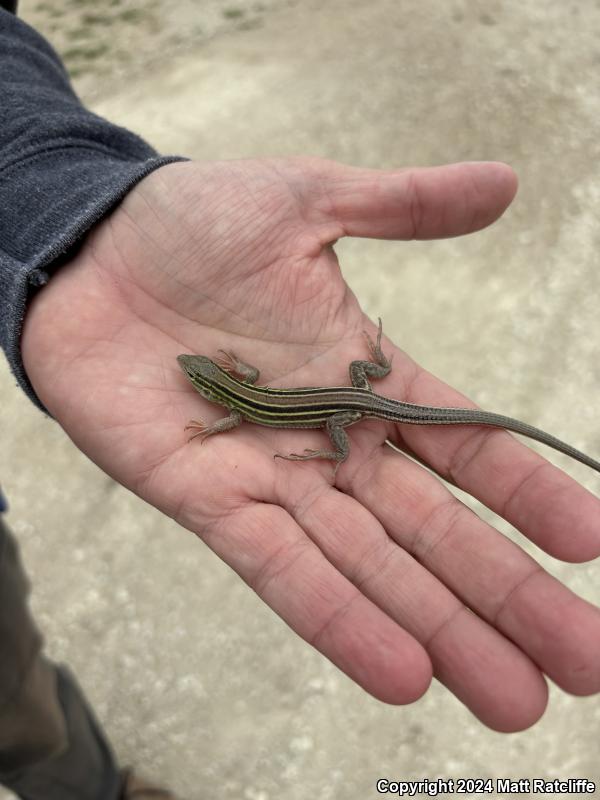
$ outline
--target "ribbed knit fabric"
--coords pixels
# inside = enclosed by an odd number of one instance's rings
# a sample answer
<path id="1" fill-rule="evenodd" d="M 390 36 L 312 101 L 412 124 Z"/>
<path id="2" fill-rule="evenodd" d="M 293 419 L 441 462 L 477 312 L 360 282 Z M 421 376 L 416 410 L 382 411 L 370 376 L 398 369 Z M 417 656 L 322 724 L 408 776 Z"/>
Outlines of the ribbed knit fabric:
<path id="1" fill-rule="evenodd" d="M 161 157 L 138 136 L 99 117 L 83 107 L 71 88 L 67 74 L 58 56 L 46 40 L 24 22 L 0 7 L 0 343 L 17 381 L 36 405 L 44 410 L 25 373 L 20 353 L 20 335 L 28 301 L 37 288 L 44 285 L 89 229 L 106 215 L 143 177 L 164 164 L 186 159 L 177 156 Z"/>

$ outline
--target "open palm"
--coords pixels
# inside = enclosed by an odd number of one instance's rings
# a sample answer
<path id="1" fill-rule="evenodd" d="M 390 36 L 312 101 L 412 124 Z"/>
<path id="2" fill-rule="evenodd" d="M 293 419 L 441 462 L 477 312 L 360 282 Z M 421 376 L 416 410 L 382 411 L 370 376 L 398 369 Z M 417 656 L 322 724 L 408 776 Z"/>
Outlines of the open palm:
<path id="1" fill-rule="evenodd" d="M 515 193 L 512 171 L 498 164 L 464 164 L 426 170 L 383 172 L 355 169 L 320 160 L 296 159 L 202 164 L 178 163 L 156 170 L 133 189 L 119 207 L 93 230 L 77 253 L 30 305 L 23 337 L 24 364 L 39 397 L 80 448 L 113 477 L 194 532 L 237 571 L 289 625 L 377 698 L 393 703 L 411 702 L 425 691 L 434 672 L 487 726 L 512 731 L 531 725 L 543 712 L 548 697 L 544 673 L 567 690 L 582 695 L 600 690 L 600 613 L 542 570 L 534 560 L 463 506 L 437 477 L 412 460 L 383 446 L 387 437 L 500 514 L 547 551 L 565 560 L 586 560 L 600 554 L 600 503 L 579 485 L 505 432 L 470 426 L 433 429 L 368 421 L 351 430 L 352 451 L 332 486 L 330 463 L 274 461 L 273 454 L 321 447 L 327 442 L 322 431 L 276 431 L 246 424 L 231 433 L 189 443 L 183 426 L 198 415 L 212 422 L 227 412 L 200 399 L 176 364 L 179 353 L 214 354 L 223 347 L 262 369 L 260 383 L 284 386 L 346 385 L 349 361 L 367 356 L 362 330 L 374 331 L 342 277 L 331 245 L 342 235 L 402 239 L 460 235 L 487 225 L 500 215 Z M 469 403 L 384 340 L 383 349 L 395 367 L 380 389 L 386 395 L 432 405 L 462 405 Z"/>

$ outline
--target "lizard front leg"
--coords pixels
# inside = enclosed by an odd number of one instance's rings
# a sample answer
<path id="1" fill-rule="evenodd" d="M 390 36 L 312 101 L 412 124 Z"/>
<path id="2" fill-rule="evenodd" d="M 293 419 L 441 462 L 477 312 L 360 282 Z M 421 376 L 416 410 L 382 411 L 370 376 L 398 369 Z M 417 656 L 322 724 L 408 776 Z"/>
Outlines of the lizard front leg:
<path id="1" fill-rule="evenodd" d="M 197 430 L 188 440 L 190 443 L 195 437 L 202 436 L 202 443 L 206 437 L 211 435 L 228 431 L 238 426 L 243 422 L 243 418 L 240 412 L 233 408 L 228 417 L 221 418 L 211 425 L 207 425 L 202 419 L 196 420 L 191 420 L 185 428 L 185 430 Z"/>
<path id="2" fill-rule="evenodd" d="M 293 453 L 288 455 L 275 454 L 274 458 L 280 458 L 288 460 L 308 460 L 316 458 L 328 459 L 335 462 L 333 477 L 335 478 L 337 472 L 342 463 L 347 459 L 350 447 L 348 437 L 343 429 L 357 422 L 363 417 L 363 413 L 359 411 L 344 411 L 333 414 L 327 421 L 326 428 L 333 450 L 320 450 L 306 449 L 302 455 Z"/>
<path id="3" fill-rule="evenodd" d="M 243 382 L 254 386 L 259 377 L 259 370 L 255 367 L 244 362 L 238 358 L 236 354 L 230 351 L 218 350 L 222 355 L 215 358 L 214 361 L 218 366 L 242 380 Z"/>
<path id="4" fill-rule="evenodd" d="M 241 414 L 237 409 L 232 409 L 228 417 L 221 418 L 211 425 L 207 425 L 202 419 L 196 420 L 191 420 L 184 430 L 197 430 L 189 439 L 190 443 L 195 437 L 202 436 L 202 441 L 211 435 L 228 431 L 237 427 L 244 421 Z M 259 377 L 259 370 L 255 367 L 249 365 L 242 361 L 231 351 L 218 350 L 223 355 L 214 359 L 215 363 L 223 369 L 240 378 L 243 382 L 254 385 Z"/>

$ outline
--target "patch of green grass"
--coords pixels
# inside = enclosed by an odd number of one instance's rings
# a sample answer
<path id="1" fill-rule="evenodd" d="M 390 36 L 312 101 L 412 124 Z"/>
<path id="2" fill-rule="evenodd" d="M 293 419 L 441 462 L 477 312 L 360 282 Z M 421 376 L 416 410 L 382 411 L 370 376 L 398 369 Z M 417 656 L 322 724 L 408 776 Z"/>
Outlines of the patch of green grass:
<path id="1" fill-rule="evenodd" d="M 122 21 L 127 22 L 138 22 L 144 19 L 146 15 L 141 9 L 136 9 L 133 8 L 129 9 L 125 9 L 117 15 Z"/>
<path id="2" fill-rule="evenodd" d="M 74 6 L 81 8 L 88 7 L 96 8 L 97 4 L 95 0 L 70 0 L 70 3 Z"/>
<path id="3" fill-rule="evenodd" d="M 244 10 L 236 7 L 230 7 L 223 9 L 222 14 L 227 19 L 236 19 L 241 18 L 245 14 Z"/>
<path id="4" fill-rule="evenodd" d="M 87 13 L 82 14 L 81 19 L 82 23 L 86 25 L 107 25 L 111 24 L 112 20 L 110 17 L 104 14 L 92 13 Z"/>
<path id="5" fill-rule="evenodd" d="M 78 27 L 70 31 L 68 35 L 71 40 L 84 39 L 88 37 L 89 32 L 87 28 Z"/>
<path id="6" fill-rule="evenodd" d="M 87 47 L 82 45 L 70 47 L 63 51 L 62 55 L 65 61 L 80 60 L 90 61 L 98 58 L 106 54 L 108 50 L 108 46 L 102 43 L 95 44 L 97 45 Z"/>

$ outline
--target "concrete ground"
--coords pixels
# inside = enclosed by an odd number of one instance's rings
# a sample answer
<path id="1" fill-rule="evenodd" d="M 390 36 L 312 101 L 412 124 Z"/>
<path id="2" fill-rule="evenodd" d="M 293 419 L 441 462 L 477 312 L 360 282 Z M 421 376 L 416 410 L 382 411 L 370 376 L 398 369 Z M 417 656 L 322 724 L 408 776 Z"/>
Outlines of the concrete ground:
<path id="1" fill-rule="evenodd" d="M 348 281 L 372 316 L 382 315 L 390 336 L 425 366 L 487 407 L 536 423 L 597 457 L 600 453 L 598 322 L 600 230 L 600 5 L 516 0 L 369 0 L 238 2 L 113 3 L 100 13 L 84 0 L 46 4 L 22 0 L 21 16 L 42 31 L 64 54 L 79 93 L 94 110 L 143 135 L 160 150 L 207 159 L 308 153 L 373 167 L 435 164 L 466 159 L 504 159 L 519 172 L 521 189 L 513 207 L 496 226 L 466 239 L 418 243 L 343 241 L 336 247 Z M 485 729 L 438 684 L 413 707 L 387 707 L 370 697 L 289 631 L 203 544 L 117 485 L 75 449 L 58 426 L 42 416 L 18 391 L 3 362 L 0 366 L 0 479 L 13 508 L 8 519 L 19 537 L 34 585 L 33 608 L 46 634 L 50 656 L 71 663 L 92 700 L 122 761 L 134 764 L 190 800 L 285 800 L 375 797 L 377 777 L 408 779 L 467 776 L 586 778 L 600 782 L 600 698 L 573 698 L 553 688 L 549 710 L 532 730 L 505 736 Z M 591 601 L 600 603 L 599 564 L 565 565 L 542 555 L 543 566 Z M 600 493 L 600 477 L 578 464 L 550 455 L 592 490 Z M 500 521 L 500 529 L 521 540 Z"/>

